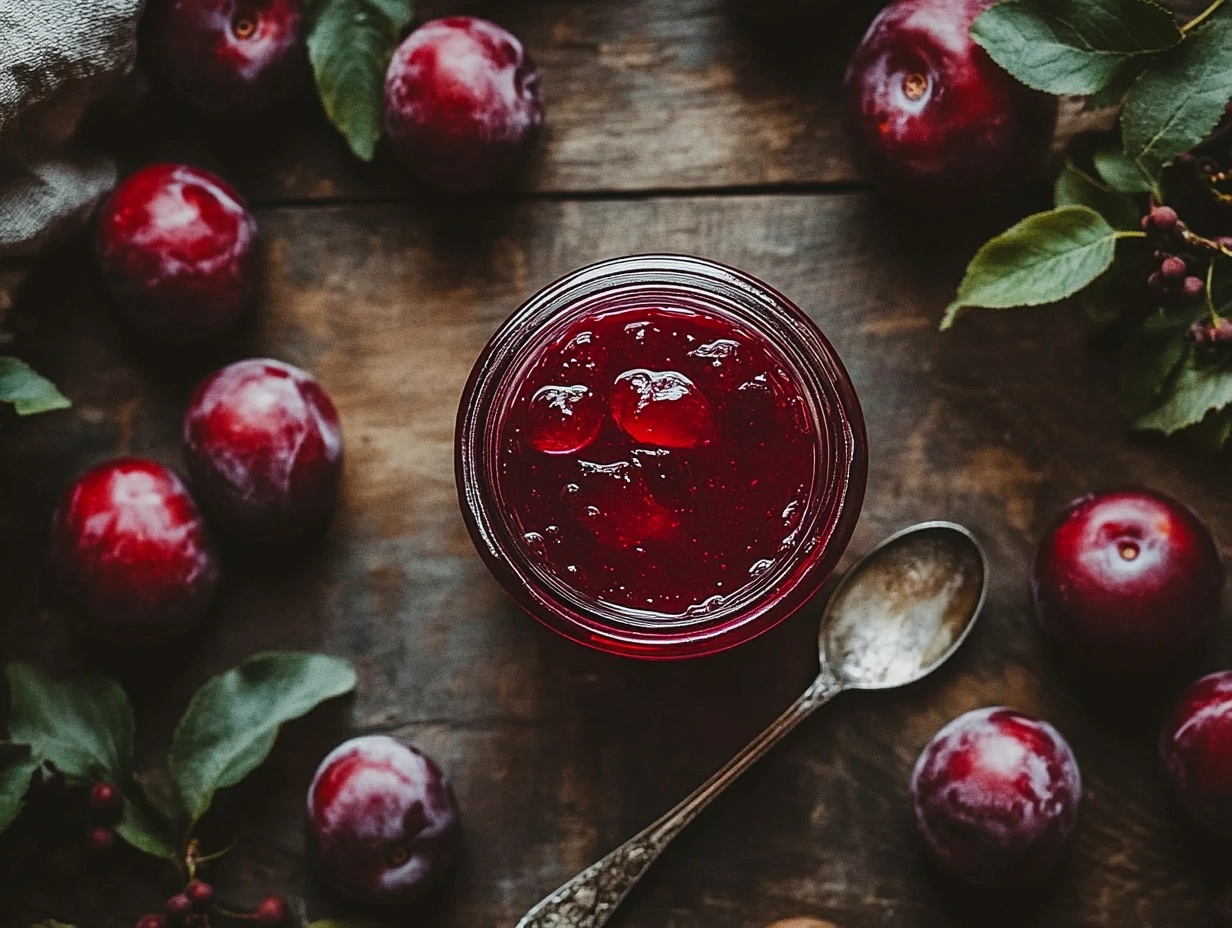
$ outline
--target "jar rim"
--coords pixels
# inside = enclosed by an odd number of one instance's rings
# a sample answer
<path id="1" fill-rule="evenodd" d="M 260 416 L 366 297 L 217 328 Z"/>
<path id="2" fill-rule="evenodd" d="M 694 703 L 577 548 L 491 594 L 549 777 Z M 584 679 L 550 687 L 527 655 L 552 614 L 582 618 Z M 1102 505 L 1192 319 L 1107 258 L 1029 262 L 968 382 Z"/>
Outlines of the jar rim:
<path id="1" fill-rule="evenodd" d="M 867 475 L 867 441 L 862 413 L 851 380 L 832 346 L 810 318 L 782 294 L 749 274 L 707 259 L 675 254 L 642 254 L 599 261 L 566 274 L 530 297 L 500 326 L 478 357 L 462 396 L 455 435 L 455 467 L 460 506 L 470 535 L 485 563 L 511 596 L 536 619 L 566 637 L 605 651 L 646 658 L 676 658 L 717 652 L 759 635 L 795 611 L 818 590 L 847 546 L 861 507 Z M 788 361 L 813 415 L 818 445 L 815 477 L 798 541 L 790 552 L 778 558 L 776 568 L 730 595 L 712 612 L 691 620 L 637 623 L 635 611 L 592 599 L 534 563 L 498 503 L 496 462 L 501 451 L 494 444 L 505 408 L 499 401 L 519 365 L 548 342 L 570 311 L 597 297 L 618 293 L 623 289 L 642 294 L 661 290 L 692 295 L 714 312 L 725 312 L 763 337 Z"/>

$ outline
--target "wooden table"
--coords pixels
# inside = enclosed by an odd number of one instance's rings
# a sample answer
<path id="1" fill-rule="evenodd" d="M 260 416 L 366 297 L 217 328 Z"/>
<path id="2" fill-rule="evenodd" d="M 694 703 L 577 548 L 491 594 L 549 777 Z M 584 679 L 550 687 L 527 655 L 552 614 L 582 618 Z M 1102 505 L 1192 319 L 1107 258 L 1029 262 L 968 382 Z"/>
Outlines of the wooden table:
<path id="1" fill-rule="evenodd" d="M 837 122 L 841 68 L 876 4 L 859 1 L 826 22 L 757 30 L 727 14 L 716 0 L 542 0 L 464 5 L 519 33 L 543 67 L 550 122 L 535 163 L 515 192 L 470 201 L 438 196 L 408 182 L 385 152 L 373 167 L 356 163 L 309 103 L 249 125 L 204 121 L 155 98 L 105 132 L 129 163 L 178 157 L 222 172 L 251 198 L 269 248 L 266 296 L 251 326 L 211 356 L 170 357 L 144 347 L 114 321 L 84 240 L 42 263 L 17 310 L 17 350 L 58 382 L 76 403 L 72 411 L 4 425 L 0 441 L 1 653 L 65 672 L 98 664 L 122 676 L 137 702 L 142 757 L 156 757 L 193 688 L 252 651 L 313 647 L 353 658 L 361 672 L 358 697 L 290 726 L 262 772 L 224 796 L 210 841 L 240 831 L 240 847 L 211 876 L 237 906 L 273 890 L 306 898 L 313 917 L 341 911 L 305 875 L 300 820 L 303 793 L 317 759 L 350 732 L 390 732 L 423 746 L 451 773 L 465 818 L 463 856 L 451 881 L 412 922 L 425 928 L 507 928 L 546 892 L 669 808 L 769 722 L 813 676 L 818 607 L 808 608 L 756 642 L 713 659 L 653 666 L 591 653 L 544 630 L 513 607 L 476 556 L 457 511 L 451 462 L 454 407 L 471 363 L 495 327 L 528 295 L 570 269 L 610 255 L 662 250 L 697 253 L 750 270 L 795 299 L 818 321 L 846 362 L 864 403 L 871 445 L 868 495 L 851 554 L 912 521 L 944 517 L 968 524 L 988 547 L 993 579 L 985 615 L 966 647 L 937 677 L 902 693 L 843 696 L 759 765 L 674 845 L 617 917 L 621 927 L 756 928 L 786 916 L 811 915 L 836 928 L 1193 927 L 1212 925 L 1232 856 L 1180 823 L 1162 792 L 1153 743 L 1163 712 L 1189 676 L 1230 663 L 1229 624 L 1193 667 L 1160 684 L 1103 694 L 1058 667 L 1036 633 L 1026 595 L 1027 563 L 1044 524 L 1072 496 L 1126 482 L 1157 487 L 1192 503 L 1225 542 L 1232 538 L 1232 502 L 1226 467 L 1171 444 L 1128 437 L 1111 389 L 1108 355 L 1066 308 L 972 315 L 950 335 L 936 332 L 939 315 L 977 243 L 1044 199 L 1032 192 L 994 212 L 927 219 L 879 200 L 852 169 Z M 264 561 L 232 554 L 221 603 L 202 634 L 152 661 L 119 660 L 73 638 L 53 605 L 45 570 L 46 528 L 57 497 L 78 470 L 109 455 L 142 454 L 176 465 L 179 419 L 192 384 L 219 363 L 262 353 L 314 370 L 339 404 L 348 443 L 343 503 L 327 536 L 307 550 Z M 924 865 L 908 810 L 907 779 L 920 748 L 942 724 L 965 709 L 1008 703 L 1051 719 L 1074 744 L 1088 787 L 1080 835 L 1064 869 L 1038 889 L 976 894 Z M 86 927 L 130 925 L 174 890 L 161 871 L 125 854 L 102 866 L 72 842 L 24 864 L 11 843 L 0 846 L 0 926 L 52 916 Z M 432 16 L 463 4 L 427 3 Z"/>

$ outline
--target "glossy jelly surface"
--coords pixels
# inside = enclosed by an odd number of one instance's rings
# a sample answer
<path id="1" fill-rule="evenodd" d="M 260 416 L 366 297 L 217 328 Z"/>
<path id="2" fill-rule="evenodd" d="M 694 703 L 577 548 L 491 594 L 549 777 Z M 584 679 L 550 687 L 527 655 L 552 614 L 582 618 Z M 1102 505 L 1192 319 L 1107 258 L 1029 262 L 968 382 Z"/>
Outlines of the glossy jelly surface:
<path id="1" fill-rule="evenodd" d="M 833 348 L 809 317 L 784 296 L 749 274 L 702 258 L 665 253 L 615 258 L 577 269 L 533 295 L 499 327 L 477 360 L 459 405 L 455 463 L 461 512 L 481 558 L 504 588 L 529 614 L 563 636 L 609 653 L 649 660 L 672 660 L 712 654 L 760 635 L 805 604 L 835 567 L 856 525 L 867 477 L 867 441 L 856 391 Z"/>
<path id="2" fill-rule="evenodd" d="M 521 545 L 548 571 L 602 603 L 636 612 L 641 619 L 670 621 L 709 614 L 792 551 L 807 500 L 819 475 L 818 437 L 806 399 L 785 358 L 763 336 L 735 320 L 680 302 L 631 303 L 624 299 L 573 320 L 528 361 L 503 421 L 498 470 L 499 496 L 522 530 Z"/>

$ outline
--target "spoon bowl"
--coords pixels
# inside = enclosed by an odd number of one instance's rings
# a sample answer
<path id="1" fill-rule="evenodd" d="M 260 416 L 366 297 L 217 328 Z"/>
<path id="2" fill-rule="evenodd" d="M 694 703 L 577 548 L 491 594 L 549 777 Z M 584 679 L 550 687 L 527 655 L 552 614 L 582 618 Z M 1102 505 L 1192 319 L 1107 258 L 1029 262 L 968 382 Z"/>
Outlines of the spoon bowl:
<path id="1" fill-rule="evenodd" d="M 845 574 L 828 603 L 820 625 L 819 644 L 822 669 L 831 671 L 843 689 L 890 689 L 917 681 L 939 666 L 959 647 L 972 628 L 985 600 L 987 584 L 986 558 L 976 538 L 960 525 L 936 520 L 910 527 L 891 536 L 866 554 Z"/>

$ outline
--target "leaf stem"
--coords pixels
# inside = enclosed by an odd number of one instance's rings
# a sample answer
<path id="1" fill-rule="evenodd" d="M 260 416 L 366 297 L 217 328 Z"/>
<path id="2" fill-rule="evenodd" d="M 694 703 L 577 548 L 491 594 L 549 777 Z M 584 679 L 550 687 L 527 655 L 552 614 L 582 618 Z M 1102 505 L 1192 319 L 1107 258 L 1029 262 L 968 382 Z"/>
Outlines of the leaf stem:
<path id="1" fill-rule="evenodd" d="M 207 855 L 202 855 L 196 856 L 195 860 L 198 865 L 209 863 L 222 858 L 233 851 L 238 845 L 238 840 L 234 840 L 228 845 L 220 850 Z"/>
<path id="2" fill-rule="evenodd" d="M 1202 23 L 1220 8 L 1224 4 L 1225 0 L 1214 0 L 1210 5 L 1193 19 L 1181 26 L 1180 30 L 1182 34 L 1187 34 L 1193 29 Z"/>
<path id="3" fill-rule="evenodd" d="M 214 912 L 226 918 L 238 921 L 246 921 L 248 922 L 255 921 L 255 913 L 245 913 L 237 912 L 216 904 L 214 907 Z"/>
<path id="4" fill-rule="evenodd" d="M 1115 237 L 1118 239 L 1143 239 L 1147 237 L 1145 231 L 1128 230 L 1124 230 L 1115 232 Z"/>

